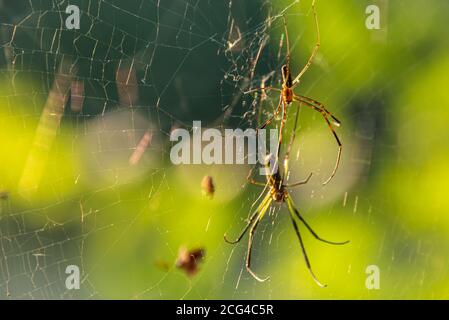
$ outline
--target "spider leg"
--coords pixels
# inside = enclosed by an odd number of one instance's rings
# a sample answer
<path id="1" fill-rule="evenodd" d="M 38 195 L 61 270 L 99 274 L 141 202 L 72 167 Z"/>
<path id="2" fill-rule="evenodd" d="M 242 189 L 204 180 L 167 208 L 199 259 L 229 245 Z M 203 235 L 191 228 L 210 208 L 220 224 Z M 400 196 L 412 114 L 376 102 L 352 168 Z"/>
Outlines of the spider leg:
<path id="1" fill-rule="evenodd" d="M 291 132 L 291 136 L 287 151 L 285 154 L 284 159 L 284 169 L 282 178 L 282 182 L 285 181 L 286 176 L 288 175 L 289 169 L 289 158 L 292 147 L 293 144 L 296 136 L 296 131 L 299 115 L 300 103 L 296 111 L 294 126 L 292 131 Z"/>
<path id="2" fill-rule="evenodd" d="M 279 159 L 280 152 L 283 136 L 283 131 L 287 118 L 287 113 L 286 109 L 287 105 L 285 104 L 281 96 L 281 98 L 282 110 L 283 115 L 282 116 L 279 132 L 279 137 L 277 149 L 277 159 Z"/>
<path id="3" fill-rule="evenodd" d="M 308 177 L 304 180 L 296 183 L 291 184 L 287 184 L 283 186 L 289 188 L 301 185 L 307 184 L 311 177 L 312 177 L 312 173 L 310 173 Z"/>
<path id="4" fill-rule="evenodd" d="M 329 116 L 333 119 L 334 125 L 339 126 L 341 125 L 341 121 L 336 118 L 332 113 L 328 111 L 322 103 L 318 101 L 311 98 L 305 96 L 299 95 L 299 97 L 308 101 L 311 102 L 316 105 Z"/>
<path id="5" fill-rule="evenodd" d="M 287 151 L 284 158 L 284 168 L 282 181 L 285 181 L 285 178 L 289 171 L 289 158 L 290 154 L 296 135 L 297 126 L 299 114 L 299 110 L 301 106 L 300 101 L 296 112 L 296 113 L 294 126 L 291 134 L 291 138 L 288 147 Z M 294 186 L 306 184 L 308 182 L 312 175 L 312 173 L 310 173 L 308 177 L 303 181 L 291 184 L 286 184 L 285 187 L 294 187 Z"/>
<path id="6" fill-rule="evenodd" d="M 312 5 L 312 10 L 314 15 L 316 28 L 317 32 L 317 38 L 316 43 L 311 55 L 308 60 L 306 64 L 295 79 L 293 81 L 293 87 L 294 87 L 298 84 L 300 79 L 302 76 L 308 69 L 312 63 L 315 56 L 320 46 L 320 34 L 318 21 L 315 4 L 315 0 L 313 0 Z"/>
<path id="7" fill-rule="evenodd" d="M 268 276 L 264 278 L 261 278 L 250 268 L 251 262 L 252 245 L 254 234 L 259 223 L 263 217 L 265 213 L 269 207 L 272 201 L 271 195 L 269 193 L 268 196 L 270 196 L 270 197 L 268 201 L 265 205 L 263 209 L 261 210 L 259 215 L 251 227 L 249 235 L 248 246 L 246 261 L 246 268 L 249 273 L 259 282 L 263 282 L 267 281 L 270 277 Z"/>
<path id="8" fill-rule="evenodd" d="M 257 131 L 263 129 L 272 122 L 275 117 L 279 114 L 282 108 L 282 97 L 281 95 L 279 103 L 276 109 L 276 110 L 266 122 L 262 125 L 256 128 L 256 134 L 257 132 Z M 262 186 L 266 186 L 266 184 L 259 182 L 256 181 L 252 178 L 251 177 L 254 167 L 249 170 L 246 180 L 247 178 L 248 183 L 250 183 L 254 185 Z M 278 144 L 278 148 L 279 150 L 279 146 Z"/>
<path id="9" fill-rule="evenodd" d="M 259 182 L 254 179 L 250 176 L 252 176 L 253 168 L 255 167 L 252 167 L 248 173 L 247 177 L 246 178 L 248 183 L 259 186 L 266 186 L 266 183 Z"/>
<path id="10" fill-rule="evenodd" d="M 255 180 L 252 178 L 247 178 L 248 183 L 259 186 L 265 186 L 265 184 L 261 182 L 259 182 Z"/>
<path id="11" fill-rule="evenodd" d="M 284 27 L 286 38 L 286 48 L 287 46 L 286 62 L 287 66 L 289 66 L 290 58 L 290 50 L 289 39 L 287 25 L 286 21 L 285 16 L 281 16 L 283 17 Z"/>
<path id="12" fill-rule="evenodd" d="M 237 239 L 233 241 L 228 239 L 226 234 L 224 235 L 224 239 L 227 243 L 234 244 L 238 243 L 243 237 L 246 233 L 256 218 L 256 217 L 260 216 L 260 214 L 265 207 L 267 203 L 271 198 L 271 194 L 267 192 L 267 194 L 250 218 L 247 224 L 240 234 Z"/>
<path id="13" fill-rule="evenodd" d="M 278 91 L 280 92 L 281 90 L 277 88 L 275 88 L 271 86 L 266 86 L 268 87 L 258 87 L 251 89 L 247 91 L 242 92 L 245 94 L 246 94 L 257 91 L 270 90 Z"/>
<path id="14" fill-rule="evenodd" d="M 303 241 L 300 234 L 299 229 L 295 220 L 294 219 L 293 215 L 290 204 L 289 206 L 289 211 L 291 220 L 296 234 L 299 240 L 301 248 L 305 261 L 307 267 L 312 277 L 317 284 L 321 287 L 326 287 L 327 285 L 321 283 L 317 278 L 313 272 L 313 271 L 304 246 Z"/>
<path id="15" fill-rule="evenodd" d="M 350 242 L 349 240 L 341 242 L 335 242 L 327 240 L 324 239 L 317 235 L 317 234 L 310 226 L 300 214 L 293 204 L 293 201 L 289 198 L 288 197 L 287 202 L 290 212 L 294 212 L 294 213 L 297 217 L 305 226 L 314 237 L 318 240 L 329 244 L 336 245 L 342 245 L 346 244 Z"/>
<path id="16" fill-rule="evenodd" d="M 282 114 L 283 114 L 280 127 L 279 133 L 279 137 L 277 146 L 277 150 L 276 155 L 277 153 L 275 168 L 277 168 L 278 163 L 277 163 L 279 158 L 282 141 L 283 134 L 283 130 L 287 118 L 287 114 L 284 101 L 281 95 L 280 99 L 276 112 L 261 126 L 256 129 L 256 131 L 264 128 L 271 123 L 274 118 L 274 117 L 278 115 L 281 109 L 282 109 Z"/>
<path id="17" fill-rule="evenodd" d="M 285 157 L 287 159 L 289 159 L 290 154 L 292 147 L 293 144 L 296 137 L 296 132 L 299 115 L 300 108 L 301 106 L 301 104 L 300 101 L 296 112 L 294 126 L 292 132 L 291 137 Z"/>
<path id="18" fill-rule="evenodd" d="M 338 150 L 336 162 L 334 166 L 334 168 L 331 174 L 328 179 L 324 182 L 323 181 L 322 185 L 326 185 L 334 176 L 335 175 L 340 163 L 342 150 L 342 144 L 338 136 L 328 118 L 329 112 L 323 107 L 319 107 L 315 105 L 311 102 L 307 100 L 302 96 L 298 95 L 294 95 L 294 101 L 296 101 L 301 102 L 315 110 L 321 113 L 329 128 L 333 134 L 336 141 L 338 145 Z"/>
<path id="19" fill-rule="evenodd" d="M 265 123 L 257 128 L 256 130 L 264 129 L 267 126 L 272 122 L 274 118 L 278 115 L 282 108 L 282 97 L 280 97 L 280 100 L 276 110 L 271 116 L 269 119 L 267 119 Z"/>

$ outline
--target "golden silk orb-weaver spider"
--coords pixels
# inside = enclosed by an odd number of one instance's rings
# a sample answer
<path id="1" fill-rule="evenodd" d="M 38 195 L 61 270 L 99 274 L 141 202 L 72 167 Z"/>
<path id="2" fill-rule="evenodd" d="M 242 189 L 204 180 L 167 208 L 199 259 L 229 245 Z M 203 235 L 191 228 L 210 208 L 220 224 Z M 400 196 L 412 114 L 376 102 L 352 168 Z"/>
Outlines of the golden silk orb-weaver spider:
<path id="1" fill-rule="evenodd" d="M 279 89 L 271 86 L 255 88 L 244 92 L 245 94 L 257 91 L 272 90 L 280 92 L 279 103 L 275 111 L 267 121 L 257 129 L 262 129 L 271 123 L 274 118 L 282 111 L 282 118 L 280 126 L 279 139 L 279 145 L 282 141 L 283 129 L 284 128 L 287 116 L 287 112 L 286 108 L 294 102 L 306 105 L 316 111 L 321 113 L 333 135 L 338 145 L 338 151 L 336 161 L 332 172 L 326 181 L 322 182 L 325 186 L 335 175 L 339 166 L 342 150 L 342 144 L 330 121 L 332 121 L 335 126 L 340 126 L 341 122 L 327 110 L 323 104 L 311 98 L 297 94 L 293 90 L 299 83 L 301 78 L 311 65 L 320 46 L 320 34 L 318 21 L 315 4 L 315 0 L 312 1 L 312 10 L 314 15 L 317 34 L 317 40 L 311 55 L 306 64 L 296 77 L 293 80 L 290 67 L 290 49 L 287 25 L 284 17 L 284 25 L 287 51 L 286 58 L 286 63 L 281 67 L 282 77 L 282 87 Z"/>
<path id="2" fill-rule="evenodd" d="M 265 191 L 265 196 L 249 219 L 247 224 L 236 240 L 230 241 L 225 234 L 224 237 L 225 241 L 231 244 L 237 244 L 249 230 L 249 236 L 246 260 L 246 268 L 251 275 L 258 281 L 263 282 L 269 279 L 269 277 L 261 278 L 251 269 L 251 258 L 253 239 L 256 229 L 258 225 L 273 202 L 281 203 L 286 203 L 294 229 L 299 241 L 306 265 L 314 281 L 321 287 L 326 287 L 317 278 L 312 270 L 310 262 L 306 252 L 302 238 L 295 218 L 299 220 L 317 240 L 330 244 L 337 245 L 343 245 L 350 241 L 338 242 L 334 242 L 323 239 L 314 231 L 298 211 L 292 200 L 288 189 L 298 186 L 306 184 L 313 174 L 311 174 L 303 181 L 295 183 L 286 183 L 289 170 L 289 155 L 294 141 L 298 118 L 299 108 L 298 108 L 290 142 L 284 158 L 283 171 L 277 170 L 277 162 L 280 157 L 269 154 L 265 159 L 266 183 L 258 182 L 250 178 L 251 170 L 247 180 L 254 185 L 264 186 L 264 189 L 258 199 L 262 197 Z M 271 168 L 269 164 L 275 161 L 275 169 Z"/>

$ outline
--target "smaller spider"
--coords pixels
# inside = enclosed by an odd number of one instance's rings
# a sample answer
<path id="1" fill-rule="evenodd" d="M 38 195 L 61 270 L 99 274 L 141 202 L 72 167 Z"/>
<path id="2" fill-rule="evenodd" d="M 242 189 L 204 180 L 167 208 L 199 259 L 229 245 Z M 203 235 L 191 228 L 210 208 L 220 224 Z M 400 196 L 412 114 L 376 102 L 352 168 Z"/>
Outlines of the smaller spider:
<path id="1" fill-rule="evenodd" d="M 251 259 L 252 245 L 254 234 L 259 223 L 262 219 L 269 208 L 273 201 L 280 203 L 286 203 L 294 229 L 299 241 L 306 265 L 314 281 L 321 287 L 326 287 L 316 277 L 313 272 L 299 230 L 295 217 L 300 220 L 309 231 L 316 239 L 329 244 L 338 245 L 343 245 L 350 241 L 338 242 L 334 242 L 323 239 L 311 228 L 296 208 L 287 189 L 297 186 L 306 184 L 313 174 L 311 174 L 303 181 L 295 183 L 285 183 L 289 171 L 288 167 L 289 161 L 289 154 L 294 141 L 298 118 L 298 108 L 294 127 L 288 149 L 285 155 L 282 174 L 279 169 L 275 171 L 270 168 L 270 163 L 275 163 L 274 169 L 277 167 L 278 158 L 272 154 L 267 155 L 265 159 L 266 177 L 267 183 L 258 182 L 250 178 L 251 170 L 247 180 L 253 185 L 265 186 L 259 198 L 260 198 L 268 188 L 265 196 L 255 211 L 251 216 L 246 226 L 236 240 L 230 241 L 225 234 L 224 237 L 225 241 L 231 244 L 236 244 L 241 240 L 249 229 L 249 237 L 246 261 L 246 268 L 251 275 L 258 281 L 263 282 L 269 279 L 269 277 L 263 278 L 259 277 L 251 268 Z"/>

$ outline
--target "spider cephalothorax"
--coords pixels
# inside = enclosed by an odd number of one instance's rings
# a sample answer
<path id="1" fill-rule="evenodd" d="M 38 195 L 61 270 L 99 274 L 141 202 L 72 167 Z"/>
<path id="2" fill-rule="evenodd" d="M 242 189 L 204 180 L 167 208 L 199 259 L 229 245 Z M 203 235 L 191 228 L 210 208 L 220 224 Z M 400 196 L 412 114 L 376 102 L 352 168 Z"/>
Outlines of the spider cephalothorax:
<path id="1" fill-rule="evenodd" d="M 273 200 L 277 202 L 284 202 L 286 197 L 287 197 L 288 193 L 284 189 L 282 185 L 280 188 L 280 189 L 271 188 L 270 190 L 270 194 L 271 194 Z"/>
<path id="2" fill-rule="evenodd" d="M 267 178 L 267 185 L 269 188 L 269 192 L 273 200 L 277 202 L 283 202 L 288 194 L 287 190 L 283 184 L 283 178 L 277 167 L 277 162 L 275 156 L 272 154 L 270 154 L 265 157 L 265 164 L 264 162 L 265 170 L 265 174 Z M 276 170 L 271 167 L 274 163 Z"/>

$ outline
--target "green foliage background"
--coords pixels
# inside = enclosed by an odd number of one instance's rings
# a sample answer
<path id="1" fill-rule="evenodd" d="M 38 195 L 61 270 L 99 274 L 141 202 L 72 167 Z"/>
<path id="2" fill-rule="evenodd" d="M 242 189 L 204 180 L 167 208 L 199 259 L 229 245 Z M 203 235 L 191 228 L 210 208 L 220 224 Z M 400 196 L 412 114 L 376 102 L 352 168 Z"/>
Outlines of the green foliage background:
<path id="1" fill-rule="evenodd" d="M 85 118 L 65 111 L 58 133 L 44 162 L 44 172 L 36 192 L 24 195 L 18 187 L 55 72 L 45 59 L 54 50 L 41 48 L 48 43 L 39 37 L 40 50 L 32 51 L 37 34 L 18 34 L 13 46 L 20 59 L 14 69 L 2 60 L 0 95 L 0 189 L 9 191 L 9 198 L 0 202 L 0 298 L 74 298 L 201 299 L 235 298 L 250 299 L 445 299 L 449 298 L 449 191 L 448 107 L 449 39 L 446 23 L 449 16 L 449 2 L 441 0 L 380 1 L 382 31 L 366 30 L 365 23 L 367 1 L 317 1 L 322 43 L 318 61 L 303 78 L 298 91 L 321 101 L 342 120 L 343 126 L 338 129 L 345 147 L 343 155 L 344 168 L 326 190 L 314 184 L 310 189 L 295 189 L 296 202 L 304 215 L 324 238 L 352 241 L 349 245 L 341 247 L 326 246 L 306 234 L 306 244 L 316 275 L 329 286 L 323 290 L 314 284 L 307 271 L 284 207 L 275 218 L 268 218 L 254 251 L 254 270 L 272 277 L 267 283 L 257 283 L 244 270 L 246 239 L 234 247 L 223 242 L 223 233 L 235 234 L 240 230 L 259 189 L 244 185 L 247 167 L 172 166 L 167 158 L 170 146 L 167 133 L 176 120 L 183 124 L 200 119 L 212 127 L 223 113 L 221 97 L 238 92 L 232 88 L 225 94 L 220 91 L 223 71 L 229 69 L 229 60 L 217 53 L 217 44 L 211 41 L 189 53 L 161 46 L 150 69 L 149 86 L 141 90 L 141 101 L 153 107 L 139 109 L 143 117 L 161 121 L 158 128 L 160 143 L 147 151 L 150 157 L 141 165 L 138 177 L 127 180 L 128 169 L 110 167 L 99 176 L 102 158 L 94 153 L 89 160 L 98 165 L 92 169 L 86 161 L 82 146 L 84 127 L 100 116 L 106 100 L 107 112 L 118 112 L 116 92 L 98 89 L 113 87 L 104 75 L 96 82 L 96 75 L 80 66 L 79 75 L 92 79 L 84 104 Z M 146 45 L 147 34 L 155 34 L 144 18 L 155 18 L 154 3 L 138 11 L 135 2 L 77 1 L 81 8 L 102 4 L 103 8 L 97 16 L 103 23 L 82 20 L 82 35 L 93 22 L 99 37 L 108 38 L 111 25 L 125 29 L 131 36 L 111 59 L 119 59 Z M 331 166 L 335 147 L 322 119 L 308 110 L 301 110 L 301 121 L 306 153 L 314 155 L 297 162 L 297 179 L 303 177 L 308 168 L 315 168 L 323 178 Z M 316 38 L 308 0 L 285 11 L 292 45 L 292 68 L 298 70 L 305 62 Z M 190 279 L 174 267 L 167 272 L 155 267 L 159 260 L 174 264 L 180 246 L 206 247 L 206 258 L 197 276 Z M 226 26 L 227 4 L 203 4 L 197 6 L 210 16 L 196 23 L 194 27 L 214 35 L 213 27 L 202 22 Z M 92 55 L 92 48 L 75 34 L 63 34 L 59 54 Z M 242 21 L 266 19 L 266 3 L 251 2 L 236 5 L 234 14 Z M 65 268 L 69 264 L 80 265 L 82 272 L 82 288 L 76 292 L 64 290 Z M 169 15 L 161 24 L 160 43 L 182 46 L 167 29 L 179 29 L 178 21 Z M 215 200 L 208 200 L 201 196 L 200 181 L 204 174 L 213 174 L 217 187 Z M 366 266 L 379 265 L 381 277 L 379 291 L 365 288 Z M 180 102 L 169 79 L 174 74 L 184 81 L 188 110 L 180 111 Z M 283 27 L 280 18 L 269 31 L 271 38 L 267 51 L 275 55 Z M 14 22 L 8 19 L 22 11 L 19 4 L 3 9 L 0 24 L 7 31 Z M 182 11 L 185 1 L 172 1 L 162 4 L 161 12 Z M 45 15 L 39 26 L 51 32 L 59 16 Z M 240 102 L 236 108 L 237 121 L 228 124 L 237 127 L 245 108 Z M 161 108 L 173 114 L 174 118 L 166 118 L 155 110 L 158 96 Z M 286 8 L 291 1 L 272 4 L 272 14 Z M 260 68 L 265 71 L 279 66 L 263 60 Z M 38 18 L 19 18 L 34 26 Z M 99 46 L 96 53 L 100 57 L 106 49 Z M 75 39 L 80 51 L 72 52 Z M 179 61 L 185 58 L 180 70 L 176 71 Z M 244 34 L 249 35 L 255 30 L 248 27 Z M 11 46 L 3 38 L 2 48 Z M 315 191 L 324 198 L 312 197 Z"/>

